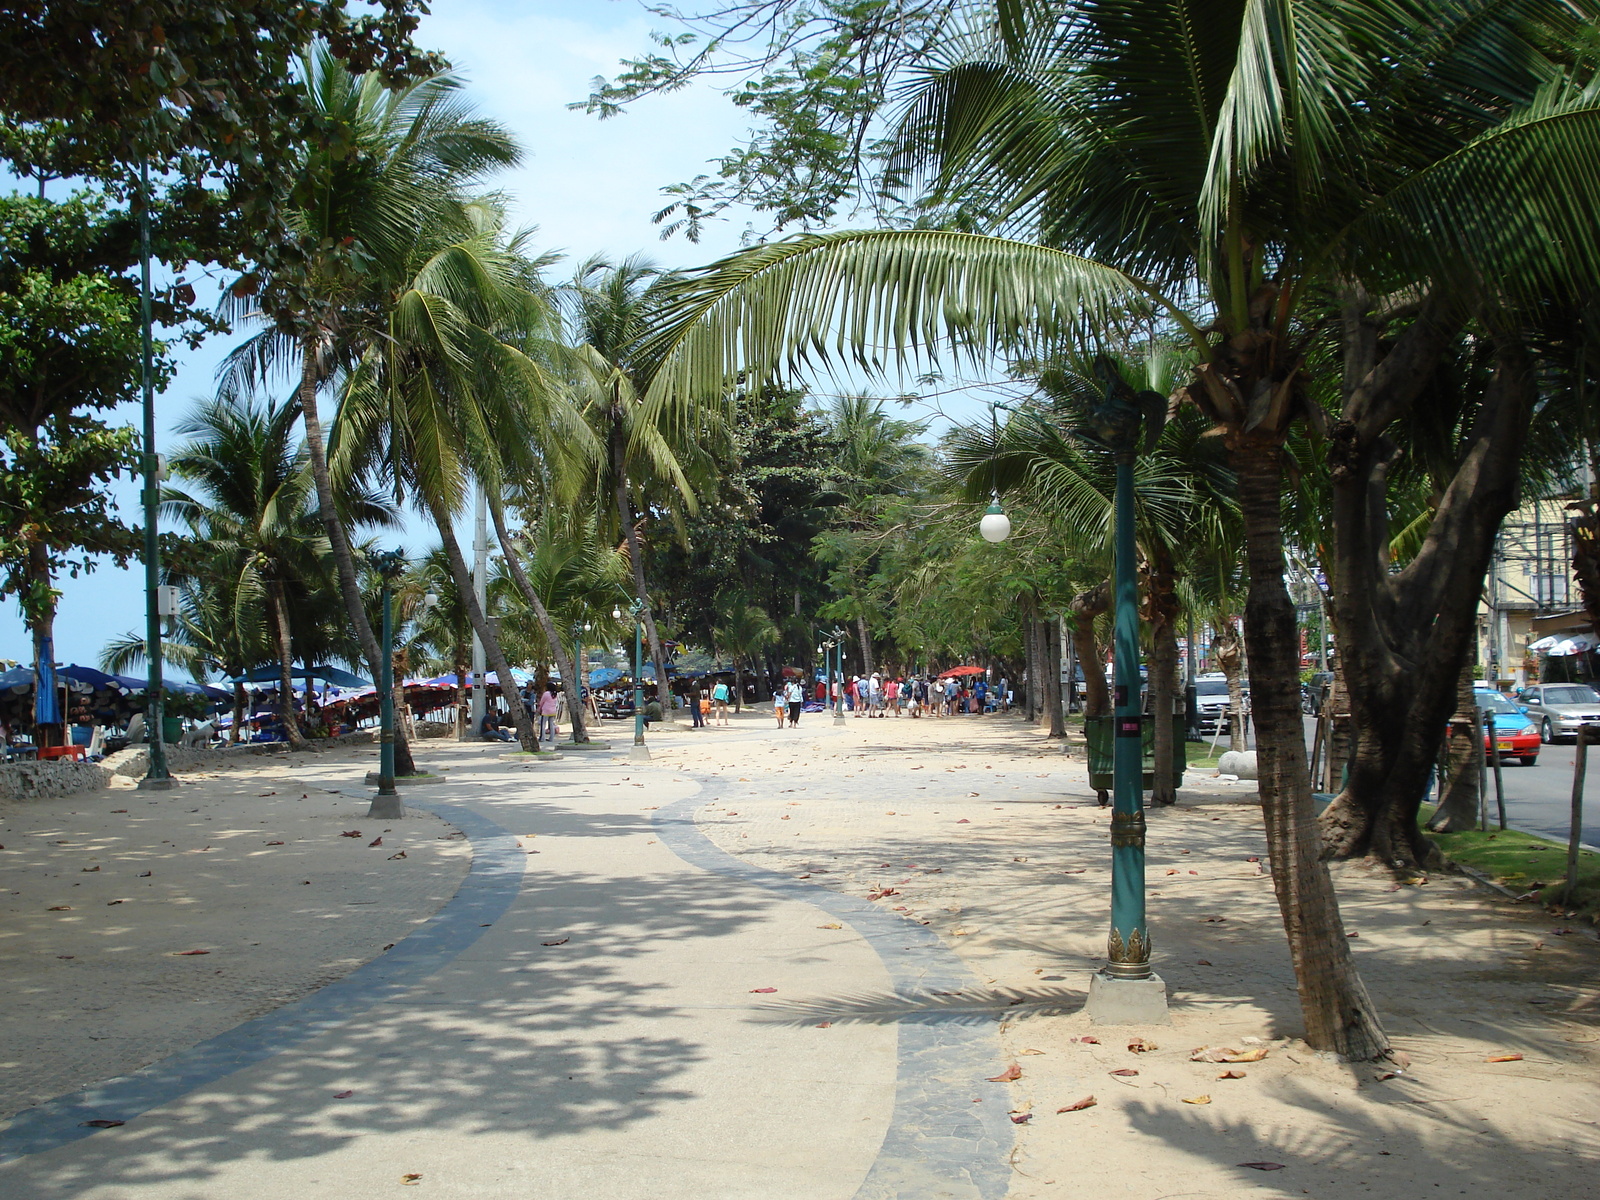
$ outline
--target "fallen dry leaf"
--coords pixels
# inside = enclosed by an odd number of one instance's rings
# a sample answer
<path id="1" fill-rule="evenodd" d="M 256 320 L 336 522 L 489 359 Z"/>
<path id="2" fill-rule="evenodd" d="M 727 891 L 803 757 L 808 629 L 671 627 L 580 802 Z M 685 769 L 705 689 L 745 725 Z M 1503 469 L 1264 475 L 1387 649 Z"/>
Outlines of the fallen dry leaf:
<path id="1" fill-rule="evenodd" d="M 1024 1124 L 1031 1120 L 1032 1112 L 1024 1112 L 1022 1113 L 1013 1113 L 1008 1115 L 1013 1124 Z"/>
<path id="2" fill-rule="evenodd" d="M 119 1127 L 125 1124 L 122 1120 L 108 1119 L 92 1119 L 81 1123 L 81 1127 L 86 1127 L 102 1129 Z"/>
<path id="3" fill-rule="evenodd" d="M 352 1097 L 355 1093 L 352 1089 L 333 1094 L 333 1099 L 344 1099 Z"/>
<path id="4" fill-rule="evenodd" d="M 1077 1042 L 1087 1044 L 1100 1044 L 1100 1039 L 1091 1035 L 1087 1035 L 1083 1037 L 1072 1039 Z"/>
<path id="5" fill-rule="evenodd" d="M 269 841 L 265 844 L 269 846 L 280 846 L 286 844 L 281 840 L 275 840 L 273 841 Z"/>
<path id="6" fill-rule="evenodd" d="M 1136 1069 L 1128 1068 L 1123 1068 L 1110 1071 L 1110 1075 L 1118 1077 L 1133 1077 L 1138 1076 L 1140 1072 Z"/>
<path id="7" fill-rule="evenodd" d="M 379 847 L 383 844 L 383 840 L 381 834 L 372 841 L 368 843 L 369 848 Z"/>
<path id="8" fill-rule="evenodd" d="M 541 945 L 548 947 L 560 946 L 568 943 L 570 937 L 560 937 L 562 938 L 542 942 Z"/>
<path id="9" fill-rule="evenodd" d="M 72 906 L 65 905 L 51 906 L 47 911 L 70 911 Z"/>
<path id="10" fill-rule="evenodd" d="M 416 1185 L 423 1176 L 419 1173 L 408 1173 L 401 1176 L 400 1182 L 404 1185 Z"/>
<path id="11" fill-rule="evenodd" d="M 832 1028 L 832 1021 L 825 1021 L 817 1024 L 815 1027 L 821 1029 Z"/>
<path id="12" fill-rule="evenodd" d="M 1522 1061 L 1524 1056 L 1519 1053 L 1512 1053 L 1487 1057 L 1484 1061 L 1488 1063 L 1498 1063 Z"/>
<path id="13" fill-rule="evenodd" d="M 1158 1045 L 1141 1038 L 1136 1038 L 1129 1042 L 1127 1047 L 1130 1052 L 1137 1053 L 1143 1053 L 1152 1052 L 1158 1049 Z"/>
<path id="14" fill-rule="evenodd" d="M 1166 871 L 1166 875 L 1176 875 L 1180 872 L 1176 869 L 1170 869 Z"/>
<path id="15" fill-rule="evenodd" d="M 142 878 L 151 877 L 154 873 L 151 871 L 146 871 L 140 873 L 138 877 Z"/>
<path id="16" fill-rule="evenodd" d="M 817 927 L 821 929 L 836 930 L 842 929 L 842 925 L 839 923 L 826 923 Z"/>
<path id="17" fill-rule="evenodd" d="M 751 994 L 769 994 L 776 993 L 778 989 L 774 987 L 761 987 L 759 988 L 750 989 Z"/>
<path id="18" fill-rule="evenodd" d="M 358 838 L 362 836 L 361 831 L 356 830 L 342 832 L 339 836 L 347 838 Z"/>
<path id="19" fill-rule="evenodd" d="M 1206 1105 L 1211 1103 L 1211 1097 L 1207 1095 L 1187 1098 L 1181 1098 L 1183 1103 L 1195 1105 Z"/>
<path id="20" fill-rule="evenodd" d="M 1022 1070 L 1018 1064 L 1012 1063 L 999 1075 L 995 1077 L 989 1077 L 987 1081 L 992 1082 L 1013 1082 L 1022 1079 Z"/>
<path id="21" fill-rule="evenodd" d="M 1246 1078 L 1246 1073 L 1228 1070 L 1221 1073 L 1216 1077 L 1220 1080 L 1234 1080 Z"/>
<path id="22" fill-rule="evenodd" d="M 963 818 L 957 821 L 956 823 L 971 823 L 969 819 Z"/>
<path id="23" fill-rule="evenodd" d="M 405 859 L 407 856 L 406 851 L 402 850 L 392 855 L 387 860 L 392 861 L 400 859 Z"/>
<path id="24" fill-rule="evenodd" d="M 1283 1169 L 1285 1164 L 1269 1162 L 1246 1162 L 1238 1164 L 1239 1167 L 1253 1169 L 1263 1171 L 1273 1171 Z"/>
<path id="25" fill-rule="evenodd" d="M 1042 1055 L 1046 1052 L 1036 1049 L 1029 1048 L 1019 1051 L 1020 1055 Z"/>
<path id="26" fill-rule="evenodd" d="M 1189 1061 L 1207 1063 L 1245 1063 L 1261 1061 L 1268 1056 L 1269 1049 L 1261 1047 L 1246 1051 L 1237 1050 L 1230 1047 L 1202 1047 L 1192 1051 Z"/>
<path id="27" fill-rule="evenodd" d="M 1057 1114 L 1080 1111 L 1096 1106 L 1098 1101 L 1092 1094 L 1074 1103 L 1057 1110 Z"/>
<path id="28" fill-rule="evenodd" d="M 189 956 L 208 955 L 211 951 L 202 949 L 189 950 L 191 951 L 176 952 L 176 956 Z"/>
<path id="29" fill-rule="evenodd" d="M 98 865 L 90 867 L 86 867 L 79 869 L 83 872 L 99 872 L 102 868 Z"/>

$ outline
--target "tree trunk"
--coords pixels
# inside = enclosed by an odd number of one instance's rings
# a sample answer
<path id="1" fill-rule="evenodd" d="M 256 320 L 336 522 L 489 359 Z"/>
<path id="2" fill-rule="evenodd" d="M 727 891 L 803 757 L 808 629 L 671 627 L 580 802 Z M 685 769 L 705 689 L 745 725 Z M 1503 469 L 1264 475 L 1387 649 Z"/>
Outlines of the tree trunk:
<path id="1" fill-rule="evenodd" d="M 1480 811 L 1483 745 L 1476 735 L 1474 679 L 1470 665 L 1464 664 L 1459 674 L 1456 692 L 1456 711 L 1450 721 L 1446 744 L 1447 775 L 1439 780 L 1439 802 L 1428 828 L 1438 832 L 1454 832 L 1478 828 Z"/>
<path id="2" fill-rule="evenodd" d="M 1095 621 L 1110 608 L 1112 593 L 1111 584 L 1109 580 L 1077 595 L 1069 604 L 1072 620 L 1072 631 L 1078 660 L 1085 678 L 1084 714 L 1086 718 L 1107 717 L 1113 712 L 1103 656 L 1095 636 Z"/>
<path id="3" fill-rule="evenodd" d="M 742 677 L 741 660 L 738 656 L 734 656 L 734 710 L 736 714 L 742 713 Z"/>
<path id="4" fill-rule="evenodd" d="M 1399 452 L 1383 432 L 1409 401 L 1387 401 L 1375 384 L 1367 403 L 1374 416 L 1352 399 L 1329 438 L 1336 562 L 1332 589 L 1355 745 L 1345 789 L 1321 819 L 1328 854 L 1342 858 L 1369 854 L 1393 866 L 1414 868 L 1428 861 L 1434 849 L 1418 827 L 1418 811 L 1443 730 L 1456 704 L 1457 680 L 1475 642 L 1479 599 L 1501 520 L 1515 505 L 1522 451 L 1537 394 L 1532 368 L 1518 335 L 1494 333 L 1495 365 L 1453 477 L 1439 500 L 1421 550 L 1398 574 L 1392 570 L 1388 542 L 1387 476 Z M 1440 356 L 1436 353 L 1427 363 L 1430 376 Z"/>
<path id="5" fill-rule="evenodd" d="M 1064 738 L 1066 734 L 1060 680 L 1062 655 L 1061 632 L 1061 620 L 1057 617 L 1048 617 L 1043 622 L 1043 629 L 1046 661 L 1045 665 L 1044 694 L 1047 711 L 1047 735 L 1051 738 Z"/>
<path id="6" fill-rule="evenodd" d="M 269 615 L 279 662 L 279 715 L 290 750 L 301 751 L 308 749 L 308 744 L 301 731 L 295 716 L 293 700 L 293 657 L 289 611 L 281 582 L 274 580 L 266 584 L 269 601 Z"/>
<path id="7" fill-rule="evenodd" d="M 235 682 L 233 686 L 233 719 L 229 734 L 229 745 L 238 745 L 244 719 L 247 697 L 243 682 Z M 245 673 L 242 665 L 239 670 L 233 672 L 236 676 Z"/>
<path id="8" fill-rule="evenodd" d="M 1309 780 L 1299 698 L 1299 657 L 1295 610 L 1285 585 L 1281 524 L 1282 449 L 1275 438 L 1241 435 L 1231 447 L 1243 520 L 1250 578 L 1245 615 L 1245 635 L 1252 672 L 1253 705 L 1257 727 L 1259 784 L 1274 887 L 1287 936 L 1309 1045 L 1351 1060 L 1372 1060 L 1390 1049 L 1370 999 L 1355 967 L 1328 868 L 1323 861 Z"/>
<path id="9" fill-rule="evenodd" d="M 463 643 L 457 643 L 452 647 L 453 669 L 456 679 L 456 704 L 455 713 L 458 741 L 467 741 L 470 737 L 470 710 L 466 682 L 468 667 L 466 648 Z"/>
<path id="10" fill-rule="evenodd" d="M 874 654 L 871 633 L 864 613 L 858 613 L 856 620 L 863 663 L 863 675 L 868 678 L 874 673 Z"/>
<path id="11" fill-rule="evenodd" d="M 539 751 L 537 732 L 517 691 L 509 663 L 500 644 L 479 605 L 471 584 L 471 574 L 457 541 L 449 514 L 437 505 L 433 497 L 424 497 L 440 535 L 458 591 L 461 596 L 470 623 L 484 648 L 490 664 L 498 678 L 523 750 L 530 753 Z"/>
<path id="12" fill-rule="evenodd" d="M 1221 628 L 1211 642 L 1211 648 L 1216 654 L 1216 661 L 1227 681 L 1227 750 L 1245 750 L 1251 742 L 1245 735 L 1245 645 L 1234 628 L 1234 618 L 1224 618 Z M 1299 675 L 1298 663 L 1294 674 Z"/>
<path id="13" fill-rule="evenodd" d="M 1153 771 L 1152 805 L 1171 806 L 1177 803 L 1177 790 L 1173 783 L 1175 760 L 1179 747 L 1173 734 L 1173 715 L 1177 693 L 1178 660 L 1177 625 L 1179 606 L 1175 584 L 1175 569 L 1170 552 L 1164 546 L 1156 545 L 1150 549 L 1147 596 L 1147 615 L 1151 625 L 1152 648 L 1149 671 L 1150 714 L 1155 722 L 1153 733 Z"/>
<path id="14" fill-rule="evenodd" d="M 503 503 L 493 489 L 485 489 L 485 495 L 498 540 L 501 546 L 507 568 L 518 590 L 534 612 L 544 634 L 557 667 L 567 684 L 569 695 L 568 709 L 572 728 L 572 741 L 577 745 L 589 742 L 581 699 L 582 685 L 577 673 L 577 666 L 567 653 L 564 643 L 551 615 L 528 578 L 506 527 Z"/>
<path id="15" fill-rule="evenodd" d="M 24 611 L 32 635 L 33 665 L 37 676 L 40 663 L 46 661 L 46 644 L 51 647 L 49 661 L 54 662 L 53 631 L 57 602 L 53 588 L 47 549 L 41 541 L 29 544 L 27 574 L 28 591 L 22 598 Z M 35 731 L 38 745 L 51 745 L 45 734 L 46 727 L 41 727 Z M 62 744 L 66 742 L 65 731 L 66 712 L 61 712 L 62 724 L 56 728 L 62 733 Z M 30 709 L 27 717 L 31 721 L 33 713 Z"/>
<path id="16" fill-rule="evenodd" d="M 299 398 L 320 516 L 328 537 L 347 614 L 375 684 L 381 679 L 382 654 L 366 614 L 350 542 L 337 511 L 317 401 L 317 366 L 319 355 L 315 337 L 302 339 L 302 376 L 299 387 Z M 408 739 L 397 729 L 394 744 L 395 770 L 398 777 L 417 774 Z"/>

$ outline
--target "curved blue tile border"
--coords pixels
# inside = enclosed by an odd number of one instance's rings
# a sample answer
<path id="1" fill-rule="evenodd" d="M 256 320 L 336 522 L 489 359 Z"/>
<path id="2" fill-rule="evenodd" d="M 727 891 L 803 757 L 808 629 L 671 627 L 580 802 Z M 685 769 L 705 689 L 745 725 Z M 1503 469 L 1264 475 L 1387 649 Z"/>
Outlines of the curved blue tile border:
<path id="1" fill-rule="evenodd" d="M 412 807 L 430 812 L 466 833 L 474 853 L 468 875 L 446 905 L 388 952 L 304 998 L 131 1073 L 17 1113 L 0 1134 L 0 1164 L 63 1145 L 98 1132 L 81 1124 L 94 1118 L 125 1121 L 298 1044 L 408 990 L 470 946 L 510 907 L 521 887 L 526 860 L 513 835 L 494 822 L 465 807 L 448 803 L 424 803 L 407 799 Z"/>
<path id="2" fill-rule="evenodd" d="M 894 1111 L 880 1151 L 854 1200 L 999 1200 L 1009 1188 L 1014 1130 L 1002 1104 L 973 1105 L 973 1096 L 993 1096 L 995 1088 L 984 1080 L 1000 1071 L 999 1017 L 990 1025 L 963 1022 L 903 1021 L 897 1024 L 898 1065 Z M 693 813 L 706 802 L 697 796 L 664 805 L 653 816 L 661 841 L 691 865 L 815 906 L 846 922 L 864 937 L 885 965 L 898 996 L 912 1002 L 936 992 L 946 993 L 972 989 L 976 978 L 934 932 L 865 900 L 764 870 L 722 851 L 699 829 Z"/>

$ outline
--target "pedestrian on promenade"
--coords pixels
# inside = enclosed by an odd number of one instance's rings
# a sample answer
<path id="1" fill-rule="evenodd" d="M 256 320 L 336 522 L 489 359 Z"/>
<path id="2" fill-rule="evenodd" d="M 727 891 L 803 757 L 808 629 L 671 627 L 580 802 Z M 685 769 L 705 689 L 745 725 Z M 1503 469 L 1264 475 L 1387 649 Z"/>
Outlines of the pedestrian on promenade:
<path id="1" fill-rule="evenodd" d="M 892 677 L 886 681 L 884 688 L 886 704 L 898 719 L 901 714 L 900 706 L 901 690 L 901 685 L 897 678 Z"/>
<path id="2" fill-rule="evenodd" d="M 702 728 L 706 727 L 705 716 L 702 706 L 702 691 L 698 683 L 691 683 L 686 692 L 686 702 L 690 708 L 692 720 L 691 728 Z"/>
<path id="3" fill-rule="evenodd" d="M 713 687 L 711 698 L 712 702 L 714 723 L 725 726 L 729 724 L 728 713 L 729 709 L 730 689 L 726 682 L 720 681 Z"/>
<path id="4" fill-rule="evenodd" d="M 773 707 L 775 720 L 778 728 L 783 729 L 787 712 L 786 689 L 782 685 L 773 691 Z"/>
<path id="5" fill-rule="evenodd" d="M 553 745 L 556 741 L 558 700 L 553 685 L 547 682 L 538 700 L 539 734 L 540 741 L 546 741 Z"/>
<path id="6" fill-rule="evenodd" d="M 798 680 L 791 679 L 785 687 L 785 699 L 787 704 L 789 728 L 797 727 L 804 702 L 804 691 Z"/>
<path id="7" fill-rule="evenodd" d="M 1000 712 L 1009 712 L 1009 683 L 1006 677 L 1002 676 L 997 683 L 995 689 L 996 710 Z"/>

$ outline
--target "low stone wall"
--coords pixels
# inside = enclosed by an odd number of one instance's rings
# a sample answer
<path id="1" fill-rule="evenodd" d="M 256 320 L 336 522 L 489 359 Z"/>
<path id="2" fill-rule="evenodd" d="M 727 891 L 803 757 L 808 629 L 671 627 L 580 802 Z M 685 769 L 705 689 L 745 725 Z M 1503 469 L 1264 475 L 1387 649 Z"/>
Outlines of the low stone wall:
<path id="1" fill-rule="evenodd" d="M 108 756 L 99 763 L 64 760 L 0 764 L 0 802 L 61 797 L 104 789 L 114 776 L 141 780 L 148 771 L 149 746 L 137 745 Z M 199 748 L 168 744 L 166 755 L 169 770 L 175 774 L 222 769 L 240 757 L 287 753 L 287 743 L 248 743 L 224 748 Z M 375 731 L 362 730 L 333 738 L 313 740 L 310 745 L 312 752 L 324 753 L 351 746 L 376 743 Z"/>
<path id="2" fill-rule="evenodd" d="M 104 789 L 113 773 L 106 765 L 68 760 L 22 762 L 0 765 L 0 802 L 61 797 Z"/>

